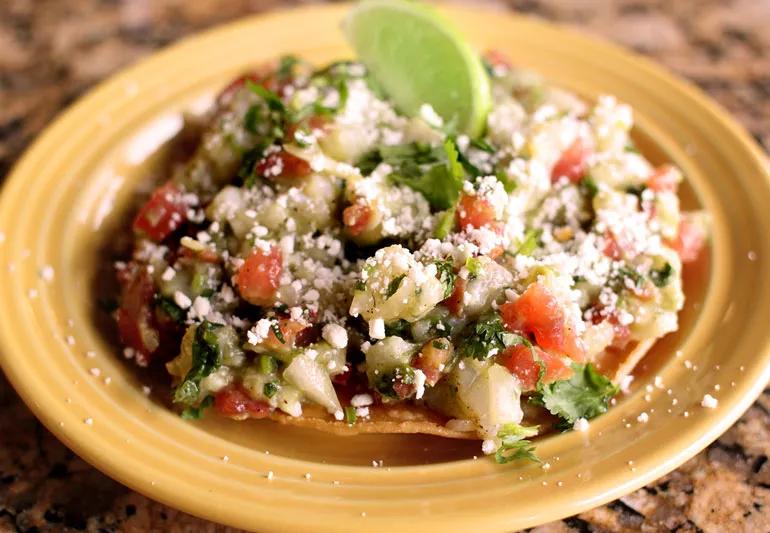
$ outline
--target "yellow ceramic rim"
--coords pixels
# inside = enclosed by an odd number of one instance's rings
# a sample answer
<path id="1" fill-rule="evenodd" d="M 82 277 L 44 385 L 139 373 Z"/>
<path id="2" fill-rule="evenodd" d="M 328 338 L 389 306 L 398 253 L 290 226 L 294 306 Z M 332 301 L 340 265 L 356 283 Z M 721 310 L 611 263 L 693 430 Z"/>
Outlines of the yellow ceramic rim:
<path id="1" fill-rule="evenodd" d="M 141 395 L 137 382 L 104 344 L 89 316 L 96 304 L 87 288 L 94 268 L 93 246 L 111 199 L 133 182 L 108 171 L 119 146 L 149 123 L 190 103 L 192 95 L 208 94 L 248 66 L 289 51 L 321 61 L 348 54 L 337 28 L 347 5 L 305 8 L 245 19 L 183 41 L 107 80 L 61 115 L 23 156 L 4 185 L 0 203 L 0 317 L 0 362 L 17 391 L 46 427 L 84 459 L 129 487 L 192 514 L 246 529 L 380 530 L 440 528 L 450 530 L 522 528 L 571 515 L 621 496 L 674 469 L 724 432 L 760 393 L 770 377 L 770 332 L 758 317 L 770 315 L 770 289 L 762 278 L 770 252 L 770 215 L 761 202 L 770 196 L 770 177 L 761 151 L 741 128 L 701 92 L 644 59 L 573 32 L 534 20 L 468 8 L 446 8 L 479 48 L 495 47 L 510 53 L 516 63 L 543 72 L 549 79 L 589 96 L 607 89 L 638 109 L 639 130 L 687 172 L 693 189 L 714 220 L 712 267 L 708 290 L 695 322 L 675 348 L 682 351 L 658 371 L 681 401 L 671 414 L 671 398 L 662 390 L 646 403 L 643 389 L 621 400 L 611 412 L 593 422 L 588 435 L 572 433 L 544 438 L 537 449 L 550 466 L 500 467 L 485 459 L 378 469 L 307 461 L 258 451 L 197 429 Z M 699 407 L 699 399 L 708 391 L 720 399 L 714 411 Z M 108 387 L 88 374 L 93 365 L 115 378 Z M 50 283 L 39 279 L 42 265 L 54 265 L 55 277 Z M 634 420 L 640 411 L 655 413 L 644 426 Z M 98 348 L 91 358 L 84 355 L 89 346 Z"/>

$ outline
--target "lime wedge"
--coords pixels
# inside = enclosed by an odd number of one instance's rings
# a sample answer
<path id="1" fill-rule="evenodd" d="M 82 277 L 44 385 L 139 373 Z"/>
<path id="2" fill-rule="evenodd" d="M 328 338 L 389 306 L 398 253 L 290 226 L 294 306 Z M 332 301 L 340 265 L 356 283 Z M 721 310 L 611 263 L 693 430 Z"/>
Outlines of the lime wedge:
<path id="1" fill-rule="evenodd" d="M 416 115 L 423 104 L 430 104 L 445 122 L 456 120 L 458 131 L 477 138 L 483 132 L 491 102 L 489 79 L 479 56 L 452 25 L 429 6 L 407 0 L 363 0 L 354 6 L 342 25 L 348 39 L 360 58 L 400 111 L 408 115 Z"/>

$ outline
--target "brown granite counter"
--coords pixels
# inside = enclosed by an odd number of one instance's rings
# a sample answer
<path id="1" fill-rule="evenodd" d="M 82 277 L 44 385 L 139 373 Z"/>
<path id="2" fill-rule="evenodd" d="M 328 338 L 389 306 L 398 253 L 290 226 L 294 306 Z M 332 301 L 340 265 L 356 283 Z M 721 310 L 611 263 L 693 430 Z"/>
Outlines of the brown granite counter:
<path id="1" fill-rule="evenodd" d="M 190 33 L 246 14 L 298 3 L 263 0 L 1 0 L 0 5 L 0 176 L 4 176 L 35 135 L 62 109 L 98 81 L 131 62 Z M 701 86 L 734 114 L 768 150 L 770 144 L 770 0 L 620 0 L 586 0 L 563 2 L 556 0 L 517 0 L 508 2 L 483 2 L 487 6 L 503 11 L 509 9 L 568 24 L 609 39 L 648 55 Z M 31 414 L 4 379 L 0 376 L 0 530 L 19 531 L 230 531 L 223 527 L 194 518 L 138 495 L 93 469 L 60 444 Z M 535 528 L 539 532 L 584 531 L 770 531 L 770 388 L 726 434 L 702 453 L 666 477 L 615 502 L 565 520 Z"/>

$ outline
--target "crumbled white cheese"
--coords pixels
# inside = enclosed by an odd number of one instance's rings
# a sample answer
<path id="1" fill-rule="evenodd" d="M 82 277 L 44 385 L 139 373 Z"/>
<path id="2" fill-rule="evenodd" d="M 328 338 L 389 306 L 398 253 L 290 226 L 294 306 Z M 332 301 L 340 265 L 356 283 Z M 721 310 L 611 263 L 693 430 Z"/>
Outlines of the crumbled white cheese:
<path id="1" fill-rule="evenodd" d="M 645 412 L 643 412 L 638 415 L 637 420 L 640 423 L 647 423 L 649 420 L 649 415 Z"/>
<path id="2" fill-rule="evenodd" d="M 54 271 L 53 267 L 49 265 L 45 265 L 40 269 L 39 274 L 40 278 L 45 281 L 49 281 L 53 280 L 54 276 Z"/>
<path id="3" fill-rule="evenodd" d="M 173 296 L 174 301 L 180 308 L 184 309 L 188 309 L 192 304 L 192 300 L 185 294 L 177 289 Z"/>
<path id="4" fill-rule="evenodd" d="M 497 448 L 495 441 L 491 439 L 487 439 L 482 442 L 482 449 L 483 453 L 487 455 L 491 454 L 495 452 Z"/>
<path id="5" fill-rule="evenodd" d="M 701 405 L 706 408 L 713 409 L 717 407 L 718 405 L 718 400 L 709 394 L 705 394 L 701 402 Z"/>
<path id="6" fill-rule="evenodd" d="M 418 369 L 414 371 L 414 381 L 416 388 L 416 399 L 420 399 L 423 397 L 425 390 L 426 377 L 422 370 Z"/>
<path id="7" fill-rule="evenodd" d="M 374 339 L 385 339 L 385 326 L 383 318 L 373 318 L 369 324 L 369 336 Z"/>
<path id="8" fill-rule="evenodd" d="M 353 407 L 363 407 L 368 406 L 373 404 L 373 398 L 370 394 L 365 393 L 361 394 L 357 394 L 352 397 L 350 402 Z"/>

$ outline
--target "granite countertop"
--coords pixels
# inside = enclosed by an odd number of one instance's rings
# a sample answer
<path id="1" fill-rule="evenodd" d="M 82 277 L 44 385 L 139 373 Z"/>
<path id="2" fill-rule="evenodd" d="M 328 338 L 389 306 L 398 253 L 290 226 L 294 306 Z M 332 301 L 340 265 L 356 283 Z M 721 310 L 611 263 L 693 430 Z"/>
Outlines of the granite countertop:
<path id="1" fill-rule="evenodd" d="M 249 13 L 300 3 L 271 0 L 81 0 L 73 3 L 56 0 L 3 0 L 0 4 L 0 176 L 4 176 L 31 140 L 59 111 L 99 81 L 124 66 L 185 35 Z M 765 148 L 770 150 L 770 14 L 770 0 L 709 0 L 669 2 L 664 0 L 583 0 L 574 3 L 555 0 L 517 0 L 508 2 L 484 2 L 485 7 L 516 11 L 568 24 L 619 43 L 651 57 L 699 85 L 733 113 Z M 96 531 L 231 531 L 147 499 L 104 476 L 65 448 L 30 413 L 4 378 L 0 377 L 0 530 L 39 531 L 83 530 Z M 770 531 L 770 387 L 741 419 L 714 444 L 671 474 L 619 500 L 568 519 L 535 528 L 539 532 L 582 531 Z"/>

